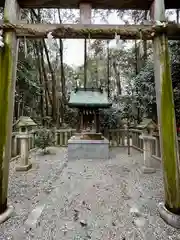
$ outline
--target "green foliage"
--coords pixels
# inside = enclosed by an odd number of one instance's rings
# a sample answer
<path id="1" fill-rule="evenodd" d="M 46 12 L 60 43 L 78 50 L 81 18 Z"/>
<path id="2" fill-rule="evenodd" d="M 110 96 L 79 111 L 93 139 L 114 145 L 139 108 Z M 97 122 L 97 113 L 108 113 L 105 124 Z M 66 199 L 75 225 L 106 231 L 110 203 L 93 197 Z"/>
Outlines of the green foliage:
<path id="1" fill-rule="evenodd" d="M 52 130 L 44 128 L 40 128 L 37 132 L 35 140 L 35 146 L 41 149 L 45 152 L 46 152 L 47 147 L 49 147 L 53 145 L 54 143 L 54 134 Z"/>
<path id="2" fill-rule="evenodd" d="M 147 61 L 147 62 L 144 68 L 141 69 L 140 73 L 136 76 L 134 77 L 133 82 L 134 80 L 136 95 L 135 93 L 136 99 L 136 106 L 140 109 L 142 113 L 146 113 L 147 116 L 151 118 L 156 118 L 157 114 L 156 113 L 156 94 L 155 90 L 154 73 L 154 69 L 152 61 Z"/>
<path id="3" fill-rule="evenodd" d="M 171 43 L 170 41 L 171 56 L 172 78 L 173 83 L 174 97 L 175 107 L 176 119 L 178 126 L 180 123 L 180 83 L 179 79 L 180 73 L 180 41 L 172 41 Z"/>
<path id="4" fill-rule="evenodd" d="M 156 105 L 156 96 L 155 89 L 154 72 L 153 61 L 151 58 L 146 64 L 144 68 L 141 69 L 140 73 L 136 76 L 135 76 L 133 80 L 134 82 L 134 86 L 136 93 L 138 107 L 140 107 L 143 112 L 146 112 L 147 115 L 152 118 L 157 118 Z M 172 41 L 169 42 L 171 57 L 172 82 L 174 93 L 175 109 L 177 122 L 179 123 L 180 115 L 180 84 L 179 80 L 180 70 L 180 43 L 179 41 L 175 41 L 171 42 Z"/>
<path id="5" fill-rule="evenodd" d="M 112 108 L 108 109 L 100 110 L 100 127 L 102 131 L 105 129 L 113 129 L 120 128 L 122 126 L 121 115 L 120 111 L 114 108 Z"/>
<path id="6" fill-rule="evenodd" d="M 33 108 L 34 112 L 39 113 L 40 111 L 39 103 L 40 89 L 36 59 L 33 54 L 34 51 L 32 41 L 28 41 L 28 39 L 26 43 L 27 45 L 27 55 L 26 57 L 25 48 L 25 44 L 21 39 L 20 43 L 18 56 L 17 73 L 16 89 L 15 104 L 15 108 L 20 102 L 22 103 L 23 101 L 23 114 L 28 115 L 30 116 L 30 112 Z M 16 108 L 15 112 L 17 113 L 18 111 Z"/>
<path id="7" fill-rule="evenodd" d="M 64 116 L 64 122 L 68 124 L 68 126 L 72 128 L 76 128 L 77 125 L 79 121 L 78 114 L 78 113 L 77 109 L 75 109 L 67 107 L 66 109 L 65 107 Z"/>

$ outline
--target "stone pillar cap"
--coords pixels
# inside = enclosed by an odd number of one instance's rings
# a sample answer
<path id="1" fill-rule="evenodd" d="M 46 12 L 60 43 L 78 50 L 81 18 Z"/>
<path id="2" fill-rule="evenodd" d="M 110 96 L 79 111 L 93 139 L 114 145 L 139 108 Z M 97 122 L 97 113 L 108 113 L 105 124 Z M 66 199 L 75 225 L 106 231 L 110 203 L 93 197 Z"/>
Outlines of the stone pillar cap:
<path id="1" fill-rule="evenodd" d="M 155 140 L 156 138 L 154 136 L 150 135 L 140 135 L 139 137 L 140 139 L 149 140 Z"/>
<path id="2" fill-rule="evenodd" d="M 20 133 L 22 134 L 18 134 L 17 137 L 17 138 L 24 139 L 28 139 L 29 138 L 29 134 L 25 133 Z"/>

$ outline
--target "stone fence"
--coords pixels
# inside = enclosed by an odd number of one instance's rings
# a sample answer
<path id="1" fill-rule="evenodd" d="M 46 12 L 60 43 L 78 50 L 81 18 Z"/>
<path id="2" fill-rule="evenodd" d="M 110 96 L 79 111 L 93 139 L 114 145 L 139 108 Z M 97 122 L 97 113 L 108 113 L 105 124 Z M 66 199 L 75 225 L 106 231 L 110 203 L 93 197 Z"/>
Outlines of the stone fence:
<path id="1" fill-rule="evenodd" d="M 142 152 L 143 152 L 143 139 L 140 138 L 140 136 L 142 133 L 142 131 L 140 130 L 135 129 L 131 129 L 132 145 L 132 147 Z M 158 160 L 161 160 L 160 143 L 159 135 L 155 133 L 154 132 L 153 137 L 156 139 L 152 140 L 152 153 L 151 151 L 152 156 Z M 180 142 L 180 139 L 179 140 Z"/>
<path id="2" fill-rule="evenodd" d="M 107 131 L 105 131 L 104 135 L 110 142 L 110 147 L 120 147 L 127 146 L 127 130 L 123 129 L 111 129 Z M 77 131 L 74 129 L 63 129 L 61 130 L 57 130 L 56 133 L 56 145 L 58 146 L 62 146 L 66 147 L 68 143 L 68 139 Z M 131 147 L 132 147 L 142 152 L 143 152 L 143 139 L 139 138 L 142 133 L 142 131 L 137 129 L 130 129 L 130 143 Z M 154 134 L 152 135 L 156 138 L 153 140 L 152 141 L 152 156 L 158 160 L 162 159 L 161 158 L 160 147 L 160 143 L 159 136 L 158 134 Z M 179 139 L 179 145 L 180 143 L 180 137 Z"/>
<path id="3" fill-rule="evenodd" d="M 110 141 L 110 147 L 120 147 L 127 146 L 127 130 L 123 129 L 110 129 L 104 133 L 105 137 Z M 56 130 L 55 139 L 55 145 L 65 147 L 67 147 L 68 141 L 68 139 L 72 136 L 73 136 L 76 131 L 75 129 L 59 129 L 61 130 Z M 130 138 L 131 136 L 130 144 L 132 147 L 142 152 L 143 152 L 143 139 L 139 138 L 143 131 L 135 129 L 130 129 Z M 11 154 L 12 158 L 17 157 L 20 155 L 20 150 L 21 148 L 20 143 L 21 139 L 19 138 L 18 137 L 18 132 L 13 132 L 12 137 L 12 141 Z M 160 146 L 159 136 L 156 134 L 154 134 L 155 140 L 152 140 L 152 156 L 158 160 L 160 160 L 161 159 Z M 31 132 L 29 135 L 29 150 L 31 150 L 35 148 L 34 139 L 35 141 L 35 132 Z M 179 142 L 180 144 L 180 140 L 179 138 Z"/>
<path id="4" fill-rule="evenodd" d="M 123 146 L 127 146 L 127 139 L 126 134 L 127 136 L 126 130 L 122 129 L 114 129 L 112 130 L 106 131 L 105 136 L 105 137 L 109 139 L 110 143 L 110 146 L 115 147 Z M 55 139 L 55 144 L 56 146 L 67 147 L 68 141 L 71 136 L 73 136 L 76 131 L 76 129 L 59 129 L 61 130 L 56 130 Z M 20 156 L 20 152 L 21 146 L 20 147 L 21 141 L 21 140 L 18 136 L 19 133 L 17 132 L 13 132 L 12 137 L 11 153 L 12 159 L 13 159 Z M 29 137 L 29 150 L 33 150 L 35 147 L 35 143 L 34 145 L 35 139 L 35 132 L 30 132 Z"/>
<path id="5" fill-rule="evenodd" d="M 111 129 L 107 131 L 105 131 L 104 135 L 110 142 L 110 146 L 112 147 L 127 146 L 127 133 L 125 129 Z M 76 131 L 76 129 L 63 129 L 59 130 L 56 130 L 56 145 L 59 146 L 67 147 L 69 138 L 74 135 L 74 134 Z"/>
<path id="6" fill-rule="evenodd" d="M 136 149 L 142 152 L 143 152 L 143 139 L 140 139 L 140 134 L 141 136 L 142 132 L 143 131 L 135 129 L 131 129 L 131 138 L 132 138 L 131 142 L 131 146 Z M 152 157 L 156 159 L 157 160 L 161 161 L 161 156 L 160 143 L 160 139 L 158 134 L 156 133 L 153 134 L 154 140 L 152 140 L 152 146 L 151 153 Z M 180 137 L 178 137 L 178 141 L 179 149 L 180 151 Z"/>
<path id="7" fill-rule="evenodd" d="M 61 130 L 56 130 L 56 134 L 55 145 L 65 147 L 67 147 L 69 138 L 75 134 L 76 130 L 77 129 L 59 129 Z"/>

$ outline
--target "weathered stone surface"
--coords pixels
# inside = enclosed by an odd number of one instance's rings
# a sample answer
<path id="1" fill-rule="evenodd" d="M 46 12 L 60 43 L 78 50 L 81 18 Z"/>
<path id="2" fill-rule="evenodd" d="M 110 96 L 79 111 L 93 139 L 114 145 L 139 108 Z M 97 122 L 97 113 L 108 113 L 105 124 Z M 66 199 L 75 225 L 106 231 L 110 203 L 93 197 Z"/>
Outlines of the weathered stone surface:
<path id="1" fill-rule="evenodd" d="M 16 171 L 20 171 L 19 172 L 23 171 L 27 171 L 31 169 L 32 167 L 32 163 L 28 163 L 28 165 L 22 165 L 16 166 Z"/>
<path id="2" fill-rule="evenodd" d="M 68 142 L 68 160 L 89 159 L 108 159 L 109 157 L 109 142 L 107 139 L 101 140 L 85 140 L 75 139 L 71 138 Z"/>
<path id="3" fill-rule="evenodd" d="M 164 220 L 166 222 L 173 227 L 180 229 L 180 216 L 172 213 L 166 209 L 166 206 L 165 208 L 164 203 L 159 203 L 158 207 L 159 211 L 159 212 L 161 216 Z"/>
<path id="4" fill-rule="evenodd" d="M 146 174 L 153 173 L 157 172 L 156 171 L 156 169 L 154 168 L 143 166 L 142 167 L 142 172 Z"/>
<path id="5" fill-rule="evenodd" d="M 143 149 L 144 161 L 144 165 L 142 169 L 143 173 L 154 173 L 156 170 L 154 164 L 154 159 L 152 157 L 153 151 L 152 153 L 153 146 L 153 142 L 156 138 L 150 135 L 140 135 L 140 139 L 143 139 Z"/>

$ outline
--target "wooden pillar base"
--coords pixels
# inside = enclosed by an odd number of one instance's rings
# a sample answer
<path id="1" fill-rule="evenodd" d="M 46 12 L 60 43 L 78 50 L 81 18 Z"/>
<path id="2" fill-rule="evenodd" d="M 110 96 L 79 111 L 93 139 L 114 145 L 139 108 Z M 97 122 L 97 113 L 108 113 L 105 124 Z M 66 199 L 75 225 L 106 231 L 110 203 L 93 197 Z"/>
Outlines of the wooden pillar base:
<path id="1" fill-rule="evenodd" d="M 165 207 L 164 203 L 159 203 L 158 205 L 158 209 L 161 217 L 165 222 L 175 228 L 180 229 L 180 215 L 177 215 L 171 212 Z"/>
<path id="2" fill-rule="evenodd" d="M 13 212 L 14 208 L 13 206 L 7 206 L 7 209 L 5 210 L 6 211 L 1 214 L 0 215 L 0 224 L 4 222 L 10 218 Z"/>

